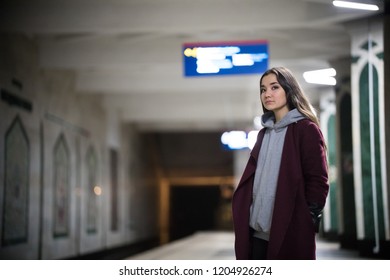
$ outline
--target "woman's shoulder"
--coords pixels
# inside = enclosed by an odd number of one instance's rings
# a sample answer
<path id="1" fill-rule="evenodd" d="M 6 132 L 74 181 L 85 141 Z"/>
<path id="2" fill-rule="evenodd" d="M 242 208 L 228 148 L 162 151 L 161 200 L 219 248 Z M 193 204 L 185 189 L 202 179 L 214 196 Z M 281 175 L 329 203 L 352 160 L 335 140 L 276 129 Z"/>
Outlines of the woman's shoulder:
<path id="1" fill-rule="evenodd" d="M 298 128 L 306 128 L 310 127 L 314 128 L 319 129 L 318 125 L 314 122 L 311 120 L 307 118 L 304 118 L 296 122 L 297 129 Z"/>
<path id="2" fill-rule="evenodd" d="M 296 126 L 295 126 L 298 131 L 298 133 L 304 136 L 305 135 L 316 135 L 322 138 L 323 136 L 323 135 L 320 128 L 316 123 L 311 120 L 307 118 L 306 118 L 296 122 Z"/>

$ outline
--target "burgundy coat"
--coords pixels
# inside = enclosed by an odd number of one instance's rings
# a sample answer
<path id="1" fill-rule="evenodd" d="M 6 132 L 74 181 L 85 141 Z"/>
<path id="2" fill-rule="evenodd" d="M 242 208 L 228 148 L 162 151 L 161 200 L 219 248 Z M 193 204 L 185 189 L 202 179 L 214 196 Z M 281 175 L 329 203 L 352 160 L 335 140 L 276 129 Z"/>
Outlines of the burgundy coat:
<path id="1" fill-rule="evenodd" d="M 308 119 L 304 119 L 288 125 L 284 144 L 277 187 L 268 248 L 267 259 L 316 259 L 315 250 L 315 229 L 308 206 L 309 201 L 324 207 L 329 188 L 328 181 L 326 154 L 324 140 L 321 132 L 317 125 Z M 259 132 L 257 141 L 251 152 L 249 159 L 238 186 L 233 195 L 232 207 L 235 236 L 235 251 L 237 259 L 250 259 L 251 249 L 252 231 L 249 226 L 250 207 L 252 202 L 252 191 L 258 155 L 264 135 L 265 128 Z"/>

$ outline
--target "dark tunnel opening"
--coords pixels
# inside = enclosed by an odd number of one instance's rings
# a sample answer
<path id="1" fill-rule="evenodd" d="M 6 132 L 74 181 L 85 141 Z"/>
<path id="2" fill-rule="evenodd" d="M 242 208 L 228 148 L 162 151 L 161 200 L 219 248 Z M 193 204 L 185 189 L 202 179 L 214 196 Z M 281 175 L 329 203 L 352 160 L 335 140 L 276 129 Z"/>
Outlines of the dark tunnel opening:
<path id="1" fill-rule="evenodd" d="M 221 199 L 219 186 L 173 186 L 171 190 L 170 213 L 170 241 L 172 241 L 192 234 L 198 231 L 218 230 L 218 216 Z"/>

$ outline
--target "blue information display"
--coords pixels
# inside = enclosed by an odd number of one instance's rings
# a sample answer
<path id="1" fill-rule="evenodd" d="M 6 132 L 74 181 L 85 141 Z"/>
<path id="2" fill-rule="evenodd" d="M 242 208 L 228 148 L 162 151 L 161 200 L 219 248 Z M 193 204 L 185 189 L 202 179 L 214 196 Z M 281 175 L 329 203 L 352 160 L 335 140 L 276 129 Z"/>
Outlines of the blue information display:
<path id="1" fill-rule="evenodd" d="M 255 40 L 253 41 L 240 41 L 218 42 L 190 43 L 183 44 L 182 51 L 183 51 L 184 73 L 185 77 L 202 76 L 225 75 L 257 74 L 261 74 L 267 70 L 268 66 L 268 42 L 264 40 Z"/>

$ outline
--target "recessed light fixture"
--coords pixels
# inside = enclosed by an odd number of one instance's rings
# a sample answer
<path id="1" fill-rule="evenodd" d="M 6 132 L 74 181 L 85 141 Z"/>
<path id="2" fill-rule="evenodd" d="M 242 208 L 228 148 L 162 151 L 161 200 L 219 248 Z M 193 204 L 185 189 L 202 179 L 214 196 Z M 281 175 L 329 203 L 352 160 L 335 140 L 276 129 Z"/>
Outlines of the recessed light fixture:
<path id="1" fill-rule="evenodd" d="M 356 2 L 342 1 L 333 1 L 333 5 L 337 7 L 347 8 L 356 9 L 366 10 L 375 11 L 379 10 L 379 8 L 377 5 L 371 4 L 360 3 Z"/>
<path id="2" fill-rule="evenodd" d="M 328 85 L 336 85 L 336 81 L 335 77 L 336 75 L 336 70 L 333 68 L 328 68 L 324 69 L 316 70 L 304 72 L 303 75 L 304 78 L 307 83 L 317 84 Z"/>

